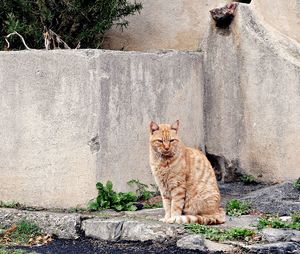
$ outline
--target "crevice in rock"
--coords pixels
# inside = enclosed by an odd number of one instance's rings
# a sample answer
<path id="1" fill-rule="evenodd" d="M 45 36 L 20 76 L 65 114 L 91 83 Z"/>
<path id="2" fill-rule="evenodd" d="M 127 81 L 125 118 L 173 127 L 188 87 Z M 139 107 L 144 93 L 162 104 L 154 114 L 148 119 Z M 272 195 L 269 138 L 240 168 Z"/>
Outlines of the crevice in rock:
<path id="1" fill-rule="evenodd" d="M 214 169 L 216 176 L 217 180 L 223 182 L 231 182 L 236 181 L 240 178 L 241 174 L 240 173 L 238 160 L 229 160 L 227 159 L 223 156 L 212 154 L 206 151 L 206 155 L 211 164 Z"/>

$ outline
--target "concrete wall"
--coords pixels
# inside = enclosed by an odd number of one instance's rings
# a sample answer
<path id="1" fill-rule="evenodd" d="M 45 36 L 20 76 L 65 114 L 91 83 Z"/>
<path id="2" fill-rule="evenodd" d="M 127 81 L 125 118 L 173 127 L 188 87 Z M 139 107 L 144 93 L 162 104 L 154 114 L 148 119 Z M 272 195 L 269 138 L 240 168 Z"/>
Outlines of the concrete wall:
<path id="1" fill-rule="evenodd" d="M 148 162 L 148 125 L 150 121 L 167 122 L 181 119 L 182 140 L 193 147 L 203 143 L 203 115 L 198 109 L 202 107 L 203 80 L 201 66 L 202 57 L 197 53 L 172 52 L 156 53 L 115 52 L 111 51 L 89 50 L 66 51 L 61 50 L 52 52 L 38 51 L 0 52 L 0 87 L 1 93 L 0 138 L 1 142 L 0 151 L 0 200 L 13 200 L 29 205 L 49 207 L 70 207 L 84 204 L 96 195 L 95 183 L 99 180 L 104 181 L 112 179 L 118 191 L 127 189 L 127 181 L 134 178 L 148 183 L 153 181 Z"/>
<path id="2" fill-rule="evenodd" d="M 209 10 L 224 4 L 229 1 L 223 0 L 139 0 L 144 5 L 140 15 L 135 15 L 128 18 L 129 22 L 129 26 L 123 32 L 117 28 L 113 28 L 110 32 L 106 34 L 107 38 L 103 47 L 113 49 L 138 50 L 143 51 L 153 49 L 167 49 L 196 50 L 205 33 L 210 20 Z"/>
<path id="3" fill-rule="evenodd" d="M 251 4 L 252 4 L 257 14 L 261 19 L 265 26 L 266 25 L 271 26 L 280 32 L 299 42 L 300 42 L 300 0 L 290 0 L 286 1 L 278 0 L 252 0 Z"/>
<path id="4" fill-rule="evenodd" d="M 283 35 L 275 29 L 269 26 L 265 26 L 264 22 L 251 5 L 240 4 L 237 10 L 237 15 L 229 30 L 217 29 L 212 21 L 207 37 L 201 46 L 204 53 L 205 101 L 205 136 L 207 151 L 215 156 L 225 174 L 229 179 L 232 172 L 237 169 L 255 175 L 265 181 L 280 181 L 288 179 L 297 179 L 300 175 L 300 110 L 300 45 L 295 41 Z"/>
<path id="5" fill-rule="evenodd" d="M 229 0 L 140 0 L 143 4 L 143 9 L 140 15 L 135 15 L 128 18 L 129 22 L 129 26 L 123 32 L 119 29 L 115 27 L 105 35 L 107 36 L 104 44 L 104 48 L 114 49 L 135 50 L 147 51 L 153 49 L 167 49 L 196 50 L 200 42 L 204 39 L 207 28 L 210 22 L 210 17 L 209 10 L 233 1 Z M 300 0 L 290 0 L 286 1 L 280 0 L 252 0 L 251 4 L 257 12 L 264 24 L 272 27 L 284 34 L 300 42 Z"/>

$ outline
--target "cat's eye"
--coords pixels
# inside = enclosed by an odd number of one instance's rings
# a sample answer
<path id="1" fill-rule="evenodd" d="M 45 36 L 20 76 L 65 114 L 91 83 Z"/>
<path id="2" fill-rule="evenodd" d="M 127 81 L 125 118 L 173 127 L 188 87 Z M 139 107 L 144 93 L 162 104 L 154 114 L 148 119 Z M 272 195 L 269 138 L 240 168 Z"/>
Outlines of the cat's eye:
<path id="1" fill-rule="evenodd" d="M 163 140 L 155 140 L 158 142 L 163 143 Z"/>
<path id="2" fill-rule="evenodd" d="M 172 142 L 177 141 L 175 139 L 171 139 L 170 142 Z"/>

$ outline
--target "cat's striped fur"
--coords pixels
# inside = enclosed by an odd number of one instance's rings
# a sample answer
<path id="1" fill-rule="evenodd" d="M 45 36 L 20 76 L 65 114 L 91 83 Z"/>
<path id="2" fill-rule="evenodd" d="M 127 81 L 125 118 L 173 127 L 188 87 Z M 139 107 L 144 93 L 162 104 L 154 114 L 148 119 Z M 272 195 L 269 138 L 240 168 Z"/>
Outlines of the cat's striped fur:
<path id="1" fill-rule="evenodd" d="M 180 223 L 219 224 L 225 222 L 225 215 L 224 211 L 220 206 L 220 193 L 218 188 L 214 171 L 210 163 L 204 154 L 199 150 L 187 147 L 179 139 L 178 134 L 179 120 L 172 124 L 157 124 L 151 121 L 150 128 L 150 165 L 157 184 L 159 187 L 163 201 L 163 205 L 165 212 L 164 222 L 169 223 Z"/>

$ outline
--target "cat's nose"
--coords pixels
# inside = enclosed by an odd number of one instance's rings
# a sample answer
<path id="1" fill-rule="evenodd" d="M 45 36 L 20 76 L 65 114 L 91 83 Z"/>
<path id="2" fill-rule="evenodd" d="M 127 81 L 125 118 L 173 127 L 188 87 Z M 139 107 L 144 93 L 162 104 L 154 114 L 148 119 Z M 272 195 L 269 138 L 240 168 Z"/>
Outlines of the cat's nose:
<path id="1" fill-rule="evenodd" d="M 169 146 L 165 146 L 165 150 L 169 150 L 170 147 Z"/>

